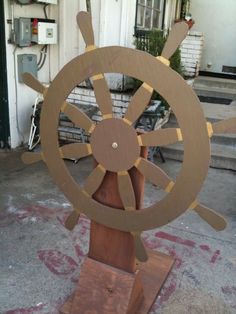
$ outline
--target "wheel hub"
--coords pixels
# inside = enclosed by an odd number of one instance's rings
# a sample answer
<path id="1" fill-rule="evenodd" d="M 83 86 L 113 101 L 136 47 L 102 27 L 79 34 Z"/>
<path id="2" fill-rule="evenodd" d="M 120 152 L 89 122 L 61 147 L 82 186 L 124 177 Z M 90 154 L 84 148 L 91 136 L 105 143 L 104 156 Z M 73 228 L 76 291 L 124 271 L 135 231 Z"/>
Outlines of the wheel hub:
<path id="1" fill-rule="evenodd" d="M 91 136 L 90 142 L 93 154 L 95 159 L 106 169 L 110 171 L 115 172 L 127 170 L 131 168 L 140 154 L 140 148 L 137 137 L 137 134 L 133 127 L 126 124 L 122 119 L 112 118 L 101 121 L 96 127 Z"/>

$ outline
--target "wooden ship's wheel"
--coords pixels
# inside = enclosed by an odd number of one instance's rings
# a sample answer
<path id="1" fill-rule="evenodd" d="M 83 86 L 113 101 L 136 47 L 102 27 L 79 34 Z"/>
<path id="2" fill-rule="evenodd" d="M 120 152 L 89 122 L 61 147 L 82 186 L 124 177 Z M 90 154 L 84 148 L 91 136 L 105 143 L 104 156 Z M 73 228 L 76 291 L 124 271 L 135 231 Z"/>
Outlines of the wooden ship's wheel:
<path id="1" fill-rule="evenodd" d="M 50 173 L 57 185 L 75 208 L 65 223 L 68 229 L 73 229 L 78 220 L 80 213 L 84 213 L 93 221 L 106 227 L 133 235 L 135 255 L 142 262 L 147 261 L 148 257 L 140 236 L 142 231 L 162 226 L 172 221 L 183 213 L 189 208 L 193 210 L 216 230 L 223 230 L 227 224 L 223 217 L 211 209 L 199 203 L 196 198 L 201 188 L 208 171 L 210 156 L 210 143 L 209 139 L 213 134 L 222 133 L 236 133 L 236 117 L 212 124 L 206 121 L 198 99 L 192 90 L 180 76 L 169 67 L 169 59 L 187 34 L 188 27 L 185 22 L 175 24 L 169 35 L 161 55 L 156 58 L 144 52 L 122 47 L 115 47 L 95 48 L 90 14 L 84 12 L 80 12 L 77 17 L 78 23 L 86 44 L 86 52 L 69 62 L 59 73 L 55 78 L 48 89 L 26 72 L 23 76 L 24 83 L 45 96 L 42 108 L 40 123 L 41 153 L 24 153 L 22 158 L 24 162 L 28 164 L 43 160 L 48 167 Z M 155 89 L 169 104 L 179 123 L 180 128 L 167 128 L 140 134 L 133 126 L 148 104 Z M 178 141 L 183 141 L 184 147 L 184 158 L 181 170 L 175 182 L 160 168 L 141 156 L 141 147 L 156 146 L 164 146 Z M 123 118 L 116 118 L 113 113 L 111 96 L 103 73 L 121 73 L 144 82 L 131 99 L 129 106 Z M 102 117 L 101 121 L 97 125 L 75 106 L 66 101 L 71 91 L 80 83 L 89 78 L 92 80 L 95 95 Z M 147 208 L 136 210 L 138 206 L 129 172 L 134 168 L 149 181 L 164 190 L 166 194 L 164 198 Z M 61 111 L 77 126 L 84 129 L 90 136 L 90 143 L 76 143 L 59 146 L 57 129 Z M 102 204 L 93 197 L 103 183 L 107 172 L 116 174 L 120 198 L 122 202 L 124 210 Z M 82 186 L 74 180 L 67 168 L 64 159 L 73 158 L 78 159 L 89 155 L 93 156 L 97 164 Z M 126 310 L 116 312 L 113 308 L 109 313 L 136 313 L 137 294 L 132 297 L 132 311 Z M 142 293 L 142 287 L 135 284 L 136 290 L 130 289 Z M 94 296 L 100 290 L 99 285 L 94 288 Z M 76 305 L 74 310 L 62 313 L 78 313 Z M 155 298 L 154 294 L 147 308 L 148 309 Z M 155 270 L 150 275 L 152 283 Z M 84 298 L 80 291 L 81 299 L 87 299 L 87 294 Z M 118 281 L 122 278 L 123 273 L 118 276 Z M 124 289 L 123 295 L 122 300 L 126 298 Z M 102 277 L 101 285 L 105 284 Z M 109 278 L 115 278 L 113 273 Z M 93 282 L 93 277 L 83 287 L 89 282 Z M 166 279 L 164 275 L 162 282 Z M 146 291 L 150 290 L 148 285 Z"/>
<path id="2" fill-rule="evenodd" d="M 134 237 L 137 258 L 142 261 L 146 260 L 147 256 L 140 237 L 142 231 L 162 226 L 170 222 L 190 208 L 196 212 L 214 228 L 218 230 L 225 228 L 226 223 L 223 217 L 212 210 L 197 202 L 196 197 L 201 188 L 208 171 L 210 155 L 210 146 L 209 139 L 214 133 L 235 132 L 235 118 L 213 124 L 206 122 L 198 99 L 192 90 L 180 76 L 169 67 L 169 59 L 186 35 L 188 30 L 186 22 L 174 24 L 161 55 L 156 58 L 144 52 L 122 47 L 95 48 L 90 14 L 81 11 L 77 17 L 79 25 L 86 43 L 86 52 L 69 62 L 59 73 L 47 89 L 28 73 L 24 74 L 24 83 L 45 96 L 41 114 L 40 130 L 42 153 L 25 153 L 22 160 L 26 163 L 32 163 L 41 160 L 45 162 L 56 183 L 74 207 L 74 211 L 67 221 L 68 228 L 72 229 L 80 213 L 84 213 L 92 220 L 111 228 L 130 232 Z M 133 125 L 150 101 L 153 90 L 157 91 L 169 104 L 177 118 L 180 128 L 167 128 L 138 135 Z M 184 159 L 182 168 L 175 182 L 163 171 L 157 166 L 141 157 L 140 150 L 142 146 L 163 146 L 183 140 L 184 146 Z M 103 73 L 121 73 L 140 80 L 144 82 L 134 95 L 123 118 L 117 118 L 113 117 L 111 96 Z M 91 78 L 97 102 L 102 115 L 102 120 L 97 125 L 76 107 L 66 101 L 69 94 L 76 86 L 87 78 Z M 148 181 L 168 192 L 163 199 L 151 206 L 137 211 L 135 197 L 128 170 L 135 166 L 145 177 Z M 118 187 L 125 211 L 118 210 L 95 201 L 92 197 L 103 181 L 106 171 L 117 172 Z M 59 117 L 62 111 L 70 120 L 90 134 L 90 144 L 82 143 L 67 144 L 59 148 L 57 129 Z M 63 158 L 79 158 L 92 155 L 98 164 L 82 186 L 75 182 L 66 167 Z"/>

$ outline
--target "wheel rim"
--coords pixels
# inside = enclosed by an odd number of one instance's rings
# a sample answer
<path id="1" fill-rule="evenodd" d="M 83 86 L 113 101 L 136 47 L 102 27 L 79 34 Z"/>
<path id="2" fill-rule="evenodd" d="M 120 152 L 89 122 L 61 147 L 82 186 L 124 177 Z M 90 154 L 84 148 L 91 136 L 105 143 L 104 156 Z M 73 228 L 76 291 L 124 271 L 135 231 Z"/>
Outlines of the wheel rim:
<path id="1" fill-rule="evenodd" d="M 205 121 L 199 101 L 191 89 L 179 75 L 148 54 L 130 49 L 117 47 L 107 47 L 92 51 L 76 58 L 66 65 L 53 81 L 46 95 L 41 117 L 41 139 L 45 160 L 51 174 L 58 186 L 73 205 L 80 208 L 89 218 L 110 227 L 125 231 L 140 231 L 162 226 L 166 221 L 170 222 L 184 212 L 195 199 L 206 176 L 209 164 L 210 152 L 209 140 Z M 59 115 L 62 104 L 74 87 L 89 77 L 100 73 L 120 73 L 137 78 L 153 87 L 167 100 L 175 114 L 180 125 L 184 141 L 184 159 L 181 171 L 171 192 L 160 201 L 149 207 L 139 211 L 120 211 L 97 202 L 83 193 L 81 189 L 71 176 L 60 156 L 57 134 L 57 128 Z M 140 64 L 146 64 L 142 68 Z"/>

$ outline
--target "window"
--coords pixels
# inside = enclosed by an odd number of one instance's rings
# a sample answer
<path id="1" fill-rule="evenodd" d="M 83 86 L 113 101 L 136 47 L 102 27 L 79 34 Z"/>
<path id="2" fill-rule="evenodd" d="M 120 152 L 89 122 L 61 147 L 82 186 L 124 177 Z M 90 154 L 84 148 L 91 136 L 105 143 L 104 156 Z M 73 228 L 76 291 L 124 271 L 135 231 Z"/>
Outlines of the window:
<path id="1" fill-rule="evenodd" d="M 136 26 L 136 30 L 150 30 L 154 28 L 158 28 L 161 29 L 162 27 L 163 8 L 164 4 L 164 0 L 137 0 L 137 5 Z"/>

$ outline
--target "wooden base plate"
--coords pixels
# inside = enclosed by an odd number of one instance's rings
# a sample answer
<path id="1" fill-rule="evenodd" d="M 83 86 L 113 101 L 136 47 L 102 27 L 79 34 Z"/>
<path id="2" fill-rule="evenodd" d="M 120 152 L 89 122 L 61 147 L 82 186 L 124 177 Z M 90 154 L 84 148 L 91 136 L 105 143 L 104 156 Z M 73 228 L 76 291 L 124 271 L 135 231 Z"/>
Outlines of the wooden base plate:
<path id="1" fill-rule="evenodd" d="M 137 266 L 139 270 L 140 268 L 142 286 L 143 284 L 144 297 L 143 301 L 140 307 L 136 313 L 139 314 L 145 314 L 149 312 L 166 280 L 175 262 L 174 258 L 160 252 L 157 252 L 149 250 L 147 252 L 149 257 L 148 261 Z"/>
<path id="2" fill-rule="evenodd" d="M 167 278 L 169 273 L 172 268 L 175 260 L 171 257 L 162 253 L 148 250 L 149 258 L 147 262 L 138 264 L 138 268 L 143 289 L 144 298 L 142 300 L 141 304 L 137 310 L 137 307 L 133 313 L 141 314 L 148 313 L 156 299 L 164 283 Z M 92 301 L 97 306 L 93 308 L 93 314 L 106 314 L 110 313 L 119 314 L 124 314 L 124 310 L 123 308 L 115 312 L 108 309 L 106 310 L 102 303 L 104 303 L 104 297 L 93 300 L 96 295 L 99 296 L 99 293 L 91 294 L 85 298 L 85 295 L 82 295 L 81 285 L 87 284 L 88 286 L 86 290 L 89 291 L 91 283 L 89 280 L 86 282 L 86 276 L 84 276 L 87 271 L 86 269 L 84 274 L 82 269 L 79 282 L 79 286 L 75 293 L 71 296 L 63 306 L 60 311 L 61 314 L 70 314 L 74 313 L 78 314 L 86 313 L 84 306 L 80 311 L 78 307 L 77 310 L 74 309 L 75 301 L 76 300 L 84 298 L 80 304 L 86 302 L 90 305 Z M 126 272 L 118 270 L 120 273 L 120 280 L 122 280 L 122 277 L 133 276 L 129 273 L 123 274 Z M 110 272 L 110 266 L 103 264 L 102 268 L 103 267 L 108 267 Z M 131 294 L 126 292 L 125 296 L 128 298 Z M 88 313 L 91 313 L 91 309 L 88 305 Z M 129 303 L 129 300 L 124 300 L 124 303 Z M 112 276 L 114 278 L 115 274 L 114 272 Z M 100 287 L 97 287 L 98 292 Z M 96 277 L 95 275 L 94 280 L 95 282 Z M 125 290 L 123 286 L 122 290 Z M 97 263 L 96 261 L 93 262 Z"/>

